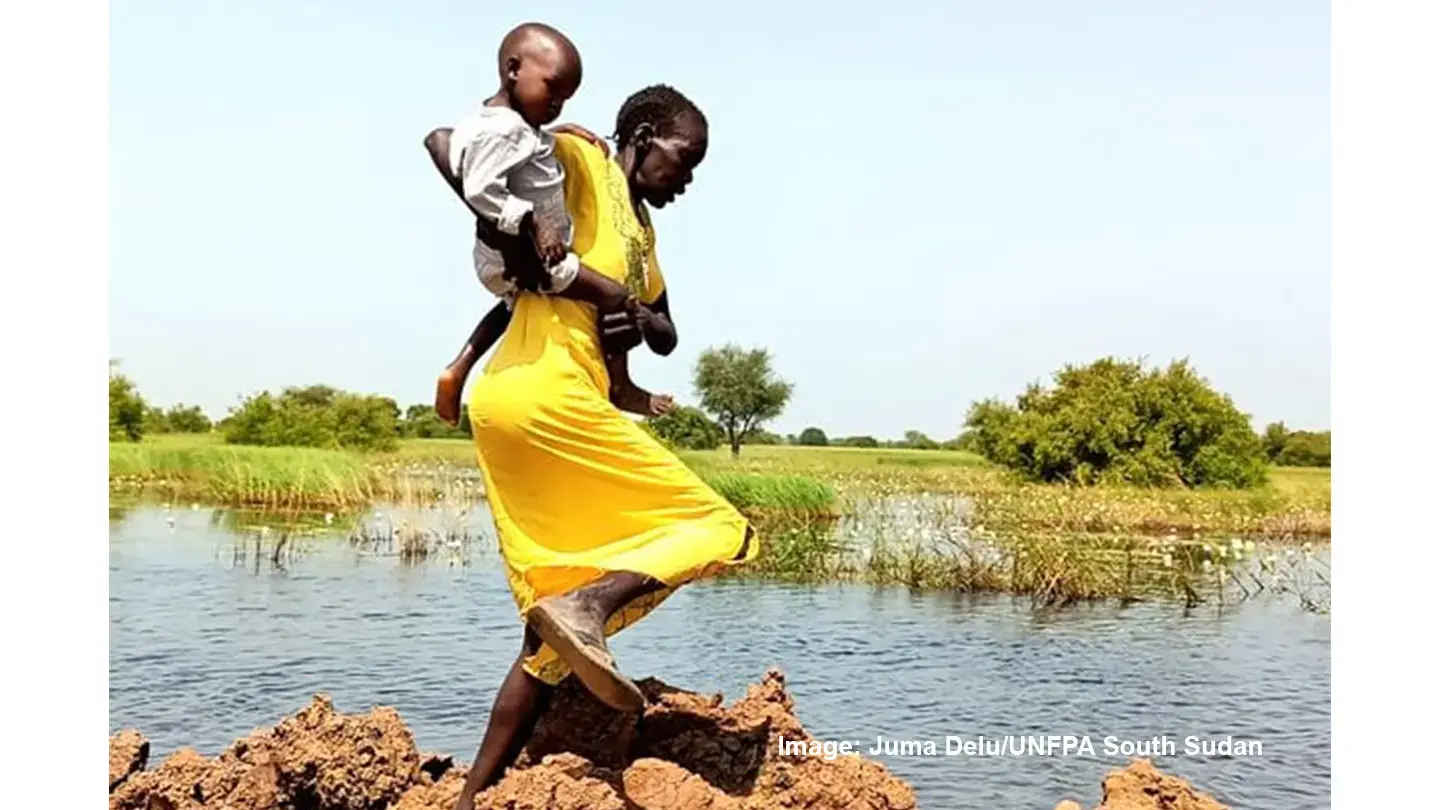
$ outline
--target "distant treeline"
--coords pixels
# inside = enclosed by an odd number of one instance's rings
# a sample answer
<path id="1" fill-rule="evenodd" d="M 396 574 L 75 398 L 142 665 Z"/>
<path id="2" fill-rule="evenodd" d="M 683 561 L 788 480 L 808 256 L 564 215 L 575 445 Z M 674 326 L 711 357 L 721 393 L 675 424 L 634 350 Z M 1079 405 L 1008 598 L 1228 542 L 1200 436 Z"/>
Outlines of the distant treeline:
<path id="1" fill-rule="evenodd" d="M 1155 369 L 1106 357 L 1085 366 L 1066 366 L 1056 373 L 1051 388 L 1032 383 L 1012 404 L 991 398 L 974 404 L 965 416 L 963 433 L 940 442 L 915 429 L 892 441 L 864 435 L 831 438 L 818 426 L 782 436 L 757 426 L 789 396 L 788 384 L 774 381 L 766 353 L 729 348 L 707 356 L 720 382 L 709 382 L 697 371 L 706 410 L 685 405 L 643 423 L 645 429 L 675 449 L 709 450 L 742 444 L 970 451 L 1033 480 L 1085 485 L 1124 483 L 1145 486 L 1217 486 L 1248 488 L 1265 482 L 1268 465 L 1330 467 L 1330 432 L 1290 431 L 1282 422 L 1269 425 L 1258 435 L 1227 395 L 1216 391 L 1184 361 Z M 316 385 L 252 394 L 215 425 L 197 406 L 176 405 L 166 410 L 146 403 L 132 383 L 112 366 L 110 381 L 110 433 L 112 441 L 137 440 L 146 434 L 220 431 L 228 443 L 389 450 L 402 438 L 469 438 L 469 413 L 464 411 L 458 428 L 443 423 L 428 403 L 401 409 L 393 399 Z"/>
<path id="2" fill-rule="evenodd" d="M 1282 466 L 1311 467 L 1331 467 L 1331 431 L 1290 431 L 1282 421 L 1267 426 L 1263 434 L 1264 452 L 1272 463 Z"/>
<path id="3" fill-rule="evenodd" d="M 267 446 L 289 446 L 377 450 L 392 450 L 400 438 L 469 438 L 470 430 L 468 412 L 463 408 L 459 427 L 452 427 L 442 421 L 430 405 L 412 404 L 402 413 L 393 399 L 374 395 L 357 394 L 322 385 L 286 388 L 277 394 L 262 392 L 246 398 L 218 423 L 214 423 L 196 406 L 175 405 L 166 411 L 145 401 L 132 382 L 112 366 L 109 384 L 110 435 L 111 441 L 138 441 L 142 436 L 169 433 L 207 433 L 218 430 L 228 443 Z"/>

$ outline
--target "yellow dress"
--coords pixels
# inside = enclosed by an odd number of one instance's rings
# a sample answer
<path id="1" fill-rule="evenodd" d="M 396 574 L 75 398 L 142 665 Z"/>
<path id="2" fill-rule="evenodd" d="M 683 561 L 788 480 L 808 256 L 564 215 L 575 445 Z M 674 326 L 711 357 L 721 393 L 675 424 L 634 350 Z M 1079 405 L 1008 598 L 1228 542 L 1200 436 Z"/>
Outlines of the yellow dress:
<path id="1" fill-rule="evenodd" d="M 477 453 L 512 592 L 522 617 L 538 599 L 572 590 L 613 571 L 638 572 L 659 580 L 667 587 L 633 602 L 612 616 L 605 629 L 608 637 L 644 617 L 680 585 L 753 558 L 758 549 L 745 517 L 608 400 L 608 375 L 598 343 L 595 308 L 587 303 L 522 291 L 517 298 L 510 325 L 472 391 L 469 406 Z M 573 248 L 587 267 L 628 285 L 646 303 L 654 302 L 665 288 L 654 252 L 653 228 L 636 217 L 622 170 L 597 147 L 579 138 L 560 134 L 555 151 L 566 172 L 565 199 L 574 223 Z M 547 645 L 523 663 L 528 673 L 555 685 L 570 669 Z"/>

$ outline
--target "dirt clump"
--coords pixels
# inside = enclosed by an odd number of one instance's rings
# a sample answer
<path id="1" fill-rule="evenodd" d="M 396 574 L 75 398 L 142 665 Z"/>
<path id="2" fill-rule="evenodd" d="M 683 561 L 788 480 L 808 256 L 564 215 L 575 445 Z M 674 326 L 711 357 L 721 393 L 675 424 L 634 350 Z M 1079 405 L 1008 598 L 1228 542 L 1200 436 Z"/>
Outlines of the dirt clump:
<path id="1" fill-rule="evenodd" d="M 1161 772 L 1147 759 L 1135 759 L 1125 769 L 1109 772 L 1102 782 L 1102 802 L 1093 810 L 1230 810 L 1212 797 L 1196 790 L 1185 780 Z M 1055 810 L 1081 810 L 1081 805 L 1071 800 L 1066 800 L 1057 805 Z"/>
<path id="2" fill-rule="evenodd" d="M 286 810 L 299 807 L 332 810 L 377 810 L 388 807 L 420 780 L 420 760 L 410 733 L 393 709 L 378 708 L 362 715 L 340 715 L 327 696 L 317 695 L 310 705 L 273 727 L 237 740 L 217 757 L 208 758 L 191 749 L 178 750 L 155 769 L 133 774 L 110 793 L 111 810 L 186 810 L 215 807 L 243 807 L 258 810 Z"/>
<path id="3" fill-rule="evenodd" d="M 479 810 L 912 810 L 917 800 L 911 787 L 880 764 L 851 754 L 832 758 L 780 752 L 779 739 L 807 743 L 812 740 L 794 715 L 794 704 L 781 673 L 773 669 L 728 708 L 721 696 L 684 691 L 650 678 L 639 682 L 649 701 L 641 716 L 616 713 L 569 680 L 560 686 L 524 752 L 501 780 L 476 798 Z M 274 726 L 236 740 L 215 758 L 184 748 L 147 771 L 148 742 L 129 729 L 112 737 L 110 810 L 197 810 L 201 808 L 246 808 L 250 810 L 453 810 L 466 773 L 449 756 L 419 754 L 410 731 L 392 708 L 375 708 L 364 714 L 341 715 L 325 695 L 317 695 L 308 706 Z M 1139 760 L 1128 769 L 1106 776 L 1104 810 L 1223 810 L 1226 808 Z"/>
<path id="4" fill-rule="evenodd" d="M 150 742 L 137 731 L 130 728 L 112 735 L 109 742 L 109 790 L 113 791 L 132 774 L 144 769 L 148 761 Z"/>

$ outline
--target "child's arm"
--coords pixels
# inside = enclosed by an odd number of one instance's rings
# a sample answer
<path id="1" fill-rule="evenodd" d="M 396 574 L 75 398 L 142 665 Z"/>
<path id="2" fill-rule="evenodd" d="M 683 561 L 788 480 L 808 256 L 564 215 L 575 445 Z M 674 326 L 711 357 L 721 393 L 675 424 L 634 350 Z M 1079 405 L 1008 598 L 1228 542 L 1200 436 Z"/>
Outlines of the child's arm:
<path id="1" fill-rule="evenodd" d="M 628 353 L 621 352 L 613 355 L 607 355 L 605 360 L 610 380 L 610 401 L 621 410 L 648 417 L 661 415 L 675 408 L 673 397 L 666 395 L 655 395 L 635 385 L 628 373 Z"/>

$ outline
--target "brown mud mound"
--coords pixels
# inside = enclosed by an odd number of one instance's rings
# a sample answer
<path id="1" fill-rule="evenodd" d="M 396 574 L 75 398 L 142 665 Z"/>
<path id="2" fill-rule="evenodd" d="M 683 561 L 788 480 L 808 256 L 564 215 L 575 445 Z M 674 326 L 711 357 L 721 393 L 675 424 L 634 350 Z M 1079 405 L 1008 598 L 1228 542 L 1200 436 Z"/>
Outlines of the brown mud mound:
<path id="1" fill-rule="evenodd" d="M 796 717 L 781 673 L 772 670 L 731 707 L 724 707 L 722 697 L 678 690 L 650 678 L 639 683 L 650 701 L 642 716 L 620 714 L 604 706 L 571 681 L 561 686 L 526 750 L 502 780 L 477 798 L 477 808 L 515 810 L 763 810 L 804 807 L 810 810 L 913 810 L 916 801 L 911 788 L 880 765 L 854 756 L 827 759 L 779 754 L 778 739 L 810 741 Z M 407 728 L 392 709 L 379 708 L 362 715 L 341 715 L 324 695 L 276 726 L 239 739 L 217 757 L 207 758 L 188 748 L 177 752 L 153 769 L 144 770 L 148 744 L 133 730 L 111 738 L 111 810 L 187 810 L 230 807 L 260 810 L 452 810 L 465 776 L 449 757 L 421 757 Z"/>
<path id="2" fill-rule="evenodd" d="M 1109 773 L 1103 781 L 1103 801 L 1094 810 L 1230 810 L 1227 806 L 1207 795 L 1196 790 L 1185 780 L 1162 773 L 1147 759 L 1135 759 L 1127 768 Z M 1066 800 L 1057 805 L 1055 810 L 1081 810 L 1081 806 L 1074 801 Z"/>
<path id="3" fill-rule="evenodd" d="M 779 740 L 809 742 L 780 673 L 772 670 L 727 709 L 721 696 L 681 691 L 650 678 L 639 683 L 650 703 L 641 716 L 616 713 L 570 682 L 562 685 L 520 759 L 498 784 L 476 797 L 479 810 L 914 810 L 914 790 L 879 764 L 853 755 L 831 759 L 780 753 Z M 411 734 L 394 710 L 381 707 L 359 715 L 341 715 L 322 694 L 308 706 L 275 726 L 241 738 L 213 759 L 183 748 L 149 771 L 145 769 L 149 745 L 136 731 L 124 731 L 111 738 L 111 810 L 194 810 L 198 808 L 246 808 L 250 810 L 453 810 L 466 773 L 450 757 L 418 754 Z M 1139 760 L 1128 769 L 1106 776 L 1104 810 L 1226 810 L 1212 800 Z"/>

